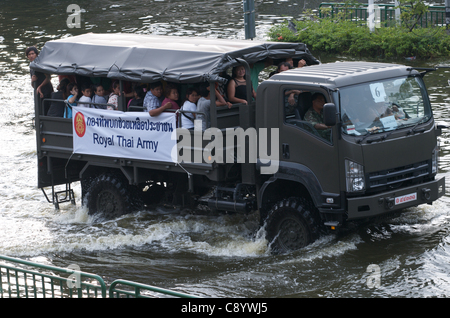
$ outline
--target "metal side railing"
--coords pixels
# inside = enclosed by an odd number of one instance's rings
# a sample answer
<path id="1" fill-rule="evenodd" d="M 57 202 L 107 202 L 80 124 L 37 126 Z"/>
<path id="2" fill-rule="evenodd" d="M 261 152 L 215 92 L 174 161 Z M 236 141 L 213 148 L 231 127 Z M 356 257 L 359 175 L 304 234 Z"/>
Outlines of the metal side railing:
<path id="1" fill-rule="evenodd" d="M 67 268 L 63 268 L 41 264 L 0 255 L 0 298 L 108 298 L 149 298 L 168 297 L 191 298 L 198 298 L 195 296 L 181 293 L 157 287 L 120 279 L 112 282 L 109 288 L 109 292 L 103 279 L 97 275 L 80 271 L 76 265 L 72 265 Z M 123 289 L 117 289 L 119 285 Z"/>

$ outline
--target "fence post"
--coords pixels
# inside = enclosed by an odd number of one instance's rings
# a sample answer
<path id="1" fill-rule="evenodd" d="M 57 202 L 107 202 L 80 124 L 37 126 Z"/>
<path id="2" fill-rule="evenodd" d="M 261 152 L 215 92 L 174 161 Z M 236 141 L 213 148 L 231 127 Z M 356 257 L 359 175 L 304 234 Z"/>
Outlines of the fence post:
<path id="1" fill-rule="evenodd" d="M 450 0 L 445 0 L 445 21 L 446 25 L 447 33 L 450 33 L 450 4 Z"/>
<path id="2" fill-rule="evenodd" d="M 368 0 L 368 9 L 367 9 L 369 13 L 368 21 L 368 25 L 371 33 L 372 31 L 373 33 L 375 26 L 375 19 L 374 4 L 374 0 Z"/>
<path id="3" fill-rule="evenodd" d="M 256 37 L 255 26 L 255 7 L 254 0 L 243 0 L 244 16 L 245 40 L 246 39 L 252 39 Z"/>
<path id="4" fill-rule="evenodd" d="M 401 14 L 399 5 L 400 5 L 399 1 L 397 0 L 394 1 L 395 9 L 395 17 L 396 25 L 400 25 L 401 23 L 400 14 Z"/>

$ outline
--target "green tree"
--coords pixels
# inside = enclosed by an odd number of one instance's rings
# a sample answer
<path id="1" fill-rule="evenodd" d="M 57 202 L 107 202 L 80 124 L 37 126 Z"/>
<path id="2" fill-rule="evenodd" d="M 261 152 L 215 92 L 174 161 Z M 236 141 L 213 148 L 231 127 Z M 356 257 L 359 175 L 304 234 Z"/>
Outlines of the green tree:
<path id="1" fill-rule="evenodd" d="M 399 6 L 395 8 L 400 8 L 401 12 L 400 18 L 403 25 L 408 28 L 410 32 L 416 27 L 421 20 L 423 15 L 428 12 L 428 7 L 423 1 L 417 0 L 399 0 Z"/>

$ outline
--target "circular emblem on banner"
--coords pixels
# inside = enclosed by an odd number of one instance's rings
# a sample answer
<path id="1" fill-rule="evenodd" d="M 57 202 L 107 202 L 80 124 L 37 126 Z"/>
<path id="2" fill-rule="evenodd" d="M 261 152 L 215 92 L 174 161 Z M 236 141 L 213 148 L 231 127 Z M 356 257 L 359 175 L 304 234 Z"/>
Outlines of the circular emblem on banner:
<path id="1" fill-rule="evenodd" d="M 75 131 L 79 138 L 83 137 L 86 131 L 86 127 L 84 115 L 80 112 L 77 112 L 77 113 L 74 119 L 74 125 Z"/>

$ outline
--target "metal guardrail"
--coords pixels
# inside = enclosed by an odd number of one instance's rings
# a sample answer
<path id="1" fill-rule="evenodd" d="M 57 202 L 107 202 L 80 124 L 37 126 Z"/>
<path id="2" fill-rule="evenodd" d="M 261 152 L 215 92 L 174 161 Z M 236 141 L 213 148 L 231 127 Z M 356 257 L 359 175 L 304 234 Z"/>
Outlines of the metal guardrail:
<path id="1" fill-rule="evenodd" d="M 198 298 L 198 297 L 161 288 L 153 286 L 141 284 L 125 280 L 119 280 L 114 281 L 110 286 L 109 291 L 109 298 L 120 298 L 124 297 L 128 298 L 132 297 L 137 298 L 155 298 L 159 297 L 158 294 L 162 294 L 175 297 L 184 298 Z M 124 286 L 131 288 L 127 290 L 115 288 L 118 284 Z"/>
<path id="2" fill-rule="evenodd" d="M 360 4 L 357 6 L 348 6 L 344 3 L 324 3 L 319 4 L 319 17 L 322 18 L 329 14 L 323 13 L 321 9 L 326 8 L 331 8 L 329 15 L 333 16 L 341 11 L 345 11 L 347 14 L 346 19 L 354 21 L 367 21 L 369 15 L 367 11 L 368 4 Z M 445 6 L 429 6 L 429 11 L 423 15 L 419 24 L 422 27 L 427 27 L 430 25 L 445 25 Z M 380 10 L 380 19 L 387 27 L 390 22 L 395 22 L 395 4 L 383 4 L 378 3 L 376 4 Z"/>
<path id="3" fill-rule="evenodd" d="M 0 256 L 0 259 L 15 265 L 0 264 L 0 297 L 15 298 L 96 298 L 101 297 L 106 299 L 106 286 L 103 280 L 100 276 L 84 272 L 78 271 L 72 267 L 66 268 L 62 268 L 30 262 L 5 256 Z M 32 269 L 16 267 L 16 263 L 32 268 Z M 57 276 L 56 273 L 62 275 L 66 275 L 69 277 Z M 44 272 L 37 271 L 37 269 L 43 270 Z"/>
<path id="4" fill-rule="evenodd" d="M 152 286 L 137 283 L 125 280 L 116 280 L 110 286 L 108 295 L 107 292 L 107 286 L 101 277 L 97 275 L 80 271 L 75 265 L 64 268 L 40 264 L 32 262 L 0 255 L 0 261 L 11 263 L 11 265 L 0 262 L 0 298 L 105 298 L 109 295 L 110 298 L 121 298 L 125 297 L 130 298 L 155 298 L 164 295 L 175 297 L 188 298 L 198 298 L 198 297 Z M 116 285 L 122 285 L 128 289 L 117 289 Z M 23 266 L 18 267 L 19 264 Z"/>

